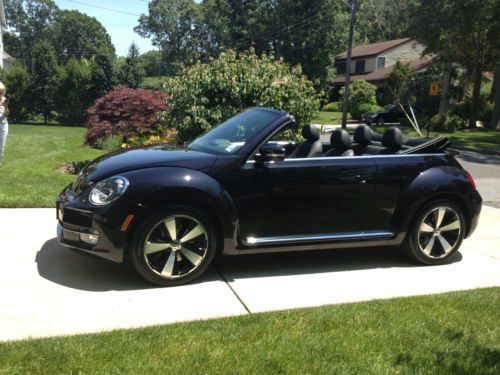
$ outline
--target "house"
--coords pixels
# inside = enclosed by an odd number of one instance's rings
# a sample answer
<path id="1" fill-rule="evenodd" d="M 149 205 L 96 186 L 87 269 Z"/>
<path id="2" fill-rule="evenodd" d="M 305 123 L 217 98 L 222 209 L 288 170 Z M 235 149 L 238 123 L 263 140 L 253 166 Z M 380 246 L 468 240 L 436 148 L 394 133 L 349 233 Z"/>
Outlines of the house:
<path id="1" fill-rule="evenodd" d="M 365 80 L 379 87 L 378 96 L 382 95 L 383 89 L 385 86 L 385 81 L 390 75 L 397 61 L 409 64 L 409 68 L 412 74 L 424 73 L 434 62 L 434 57 L 428 56 L 422 56 L 426 47 L 412 38 L 402 38 L 394 40 L 358 46 L 352 48 L 352 57 L 350 67 L 351 76 L 349 81 Z M 347 52 L 343 52 L 335 57 L 335 65 L 337 73 L 337 77 L 332 82 L 333 86 L 339 87 L 344 86 L 345 82 Z"/>
<path id="2" fill-rule="evenodd" d="M 7 29 L 7 25 L 5 16 L 3 0 L 0 0 L 0 53 L 2 57 L 1 59 L 0 57 L 0 68 L 3 69 L 8 69 L 13 62 L 14 62 L 14 58 L 4 51 L 3 40 L 3 32 L 8 30 Z"/>

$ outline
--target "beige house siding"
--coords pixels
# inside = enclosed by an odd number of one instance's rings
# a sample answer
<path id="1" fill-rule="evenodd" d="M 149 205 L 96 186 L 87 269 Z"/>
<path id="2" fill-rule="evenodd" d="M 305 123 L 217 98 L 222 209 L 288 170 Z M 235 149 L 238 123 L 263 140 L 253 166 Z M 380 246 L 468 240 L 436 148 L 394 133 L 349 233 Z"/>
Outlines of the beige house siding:
<path id="1" fill-rule="evenodd" d="M 376 67 L 376 58 L 358 58 L 356 59 L 351 61 L 351 68 L 350 70 L 351 74 L 357 74 L 355 70 L 357 61 L 365 61 L 365 69 L 364 73 L 368 73 L 374 71 Z"/>
<path id="2" fill-rule="evenodd" d="M 425 48 L 423 45 L 415 41 L 411 41 L 404 44 L 382 53 L 377 57 L 385 57 L 385 67 L 395 65 L 398 60 L 403 61 L 407 61 L 416 60 L 420 59 Z"/>

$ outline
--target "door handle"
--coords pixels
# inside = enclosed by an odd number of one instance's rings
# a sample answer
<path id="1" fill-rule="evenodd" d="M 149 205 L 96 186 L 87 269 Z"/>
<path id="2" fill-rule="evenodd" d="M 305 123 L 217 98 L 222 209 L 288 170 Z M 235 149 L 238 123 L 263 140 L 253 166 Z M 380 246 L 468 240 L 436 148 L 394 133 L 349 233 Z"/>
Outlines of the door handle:
<path id="1" fill-rule="evenodd" d="M 358 181 L 360 183 L 365 184 L 367 181 L 367 177 L 366 175 L 356 174 L 355 177 Z"/>

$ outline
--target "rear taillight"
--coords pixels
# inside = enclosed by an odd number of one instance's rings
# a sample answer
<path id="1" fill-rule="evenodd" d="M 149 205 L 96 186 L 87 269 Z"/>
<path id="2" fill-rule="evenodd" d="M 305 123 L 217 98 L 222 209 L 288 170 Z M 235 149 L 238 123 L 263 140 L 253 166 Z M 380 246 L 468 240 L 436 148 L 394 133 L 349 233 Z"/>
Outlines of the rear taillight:
<path id="1" fill-rule="evenodd" d="M 476 190 L 476 186 L 472 176 L 468 173 L 467 172 L 467 176 L 470 183 L 473 189 Z"/>

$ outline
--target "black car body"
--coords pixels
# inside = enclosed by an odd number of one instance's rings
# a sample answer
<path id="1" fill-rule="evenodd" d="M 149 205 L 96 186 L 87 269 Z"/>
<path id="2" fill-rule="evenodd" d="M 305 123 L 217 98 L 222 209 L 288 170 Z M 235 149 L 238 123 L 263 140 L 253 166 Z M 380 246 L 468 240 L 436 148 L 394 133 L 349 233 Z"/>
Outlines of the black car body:
<path id="1" fill-rule="evenodd" d="M 57 199 L 58 239 L 64 245 L 120 263 L 129 255 L 140 274 L 152 282 L 164 285 L 178 285 L 199 276 L 218 252 L 228 255 L 340 248 L 401 245 L 420 261 L 430 264 L 442 263 L 456 252 L 463 238 L 469 236 L 476 227 L 481 207 L 481 199 L 469 175 L 446 149 L 448 145 L 446 138 L 424 140 L 404 139 L 397 128 L 388 130 L 382 137 L 376 135 L 365 125 L 359 126 L 353 138 L 341 130 L 332 133 L 332 143 L 322 143 L 315 127 L 304 126 L 304 142 L 289 142 L 280 138 L 283 130 L 295 120 L 289 114 L 270 109 L 252 108 L 229 120 L 181 150 L 172 150 L 161 145 L 115 152 L 99 158 L 86 167 L 75 182 L 64 189 Z"/>
<path id="2" fill-rule="evenodd" d="M 391 123 L 399 123 L 401 119 L 407 118 L 400 105 L 394 104 L 390 104 L 385 106 L 384 106 L 382 110 L 374 112 L 370 112 L 363 114 L 362 118 L 364 122 L 368 125 L 376 124 L 379 125 L 383 125 Z M 408 116 L 412 117 L 411 110 L 413 110 L 413 114 L 417 116 L 422 112 L 418 107 L 412 106 L 411 109 L 408 105 L 402 106 L 408 115 Z"/>

